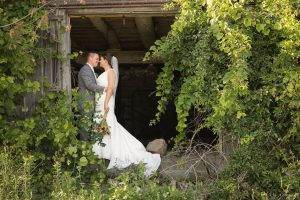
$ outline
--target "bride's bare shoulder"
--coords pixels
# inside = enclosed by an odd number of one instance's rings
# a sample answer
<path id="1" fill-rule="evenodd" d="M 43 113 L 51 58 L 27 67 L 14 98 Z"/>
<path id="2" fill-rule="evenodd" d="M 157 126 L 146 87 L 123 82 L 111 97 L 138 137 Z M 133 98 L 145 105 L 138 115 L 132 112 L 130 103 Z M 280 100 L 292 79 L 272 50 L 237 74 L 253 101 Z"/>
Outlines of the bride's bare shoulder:
<path id="1" fill-rule="evenodd" d="M 112 67 L 110 70 L 109 68 L 106 72 L 109 74 L 115 75 L 116 73 L 116 72 Z"/>
<path id="2" fill-rule="evenodd" d="M 106 71 L 108 74 L 108 78 L 115 78 L 116 75 L 114 70 L 112 69 L 110 69 Z"/>

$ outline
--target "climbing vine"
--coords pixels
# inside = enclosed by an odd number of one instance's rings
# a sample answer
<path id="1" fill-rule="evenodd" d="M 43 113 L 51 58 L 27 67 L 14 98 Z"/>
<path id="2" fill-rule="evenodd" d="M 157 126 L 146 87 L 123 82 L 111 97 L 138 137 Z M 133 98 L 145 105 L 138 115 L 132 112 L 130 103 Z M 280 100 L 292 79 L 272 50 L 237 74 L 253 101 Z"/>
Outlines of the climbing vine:
<path id="1" fill-rule="evenodd" d="M 281 0 L 239 1 L 233 0 L 191 1 L 173 0 L 166 8 L 179 8 L 179 13 L 176 18 L 171 30 L 167 36 L 156 42 L 147 54 L 145 58 L 161 58 L 165 64 L 157 80 L 158 111 L 155 118 L 151 123 L 157 123 L 164 112 L 168 103 L 175 103 L 178 121 L 177 129 L 179 133 L 175 139 L 179 141 L 186 137 L 187 125 L 192 109 L 206 116 L 202 123 L 197 126 L 201 128 L 210 128 L 217 134 L 224 134 L 240 138 L 241 147 L 233 157 L 224 177 L 219 180 L 219 186 L 217 192 L 220 196 L 212 195 L 211 198 L 231 198 L 235 199 L 246 198 L 278 197 L 279 194 L 288 197 L 296 192 L 299 196 L 299 182 L 288 182 L 286 170 L 296 173 L 290 176 L 291 180 L 299 178 L 299 174 L 294 171 L 299 168 L 299 149 L 300 115 L 299 109 L 300 79 L 300 17 L 298 0 Z M 263 162 L 264 157 L 268 157 L 268 162 Z M 267 188 L 273 186 L 273 191 Z"/>

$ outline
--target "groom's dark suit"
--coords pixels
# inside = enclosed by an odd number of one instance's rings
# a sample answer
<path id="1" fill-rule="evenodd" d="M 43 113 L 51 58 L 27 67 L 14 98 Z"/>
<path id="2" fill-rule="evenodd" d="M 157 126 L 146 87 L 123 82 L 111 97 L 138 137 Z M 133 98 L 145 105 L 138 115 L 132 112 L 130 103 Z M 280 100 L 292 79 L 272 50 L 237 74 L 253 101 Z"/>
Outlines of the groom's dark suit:
<path id="1" fill-rule="evenodd" d="M 80 70 L 78 76 L 78 85 L 80 94 L 82 95 L 81 100 L 78 101 L 78 107 L 79 113 L 83 116 L 87 116 L 92 120 L 93 115 L 95 108 L 95 92 L 101 92 L 105 89 L 97 84 L 96 79 L 94 72 L 88 64 L 85 64 Z M 89 136 L 89 131 L 88 131 L 81 127 L 80 132 L 80 140 L 84 140 L 85 141 L 89 140 L 90 134 Z M 88 105 L 87 104 L 91 105 L 92 106 L 88 107 L 88 112 L 84 111 L 84 105 Z"/>

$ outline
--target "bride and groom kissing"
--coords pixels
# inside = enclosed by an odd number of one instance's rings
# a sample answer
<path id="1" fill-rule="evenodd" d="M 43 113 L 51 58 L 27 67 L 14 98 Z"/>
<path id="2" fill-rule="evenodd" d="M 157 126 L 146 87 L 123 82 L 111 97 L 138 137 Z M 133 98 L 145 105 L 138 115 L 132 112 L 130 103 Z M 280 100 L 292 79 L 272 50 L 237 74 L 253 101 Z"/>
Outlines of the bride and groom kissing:
<path id="1" fill-rule="evenodd" d="M 104 134 L 102 141 L 103 145 L 97 143 L 93 144 L 92 151 L 100 158 L 108 159 L 110 161 L 107 169 L 115 168 L 118 169 L 123 169 L 133 164 L 138 164 L 141 162 L 145 164 L 145 175 L 148 177 L 157 170 L 161 162 L 160 154 L 153 154 L 147 151 L 141 142 L 139 141 L 126 130 L 122 125 L 118 123 L 114 110 L 115 106 L 115 99 L 119 76 L 118 65 L 118 61 L 116 57 L 111 57 L 107 54 L 100 54 L 93 52 L 87 54 L 87 62 L 80 70 L 78 76 L 78 83 L 79 91 L 83 97 L 82 101 L 78 102 L 79 113 L 84 116 L 87 116 L 96 123 L 100 123 L 100 119 L 94 116 L 103 116 L 106 120 L 110 134 Z M 79 135 L 81 140 L 88 141 L 90 137 L 90 132 L 83 129 L 80 129 Z M 97 78 L 94 70 L 98 65 L 105 70 Z M 91 109 L 86 113 L 84 106 L 87 102 L 93 105 Z"/>

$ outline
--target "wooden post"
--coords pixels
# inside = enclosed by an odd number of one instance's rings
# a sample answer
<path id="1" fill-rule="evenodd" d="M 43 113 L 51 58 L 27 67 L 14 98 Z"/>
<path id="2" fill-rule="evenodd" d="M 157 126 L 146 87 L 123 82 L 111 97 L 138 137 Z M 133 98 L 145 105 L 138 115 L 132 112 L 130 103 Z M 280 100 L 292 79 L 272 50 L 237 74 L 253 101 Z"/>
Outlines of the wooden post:
<path id="1" fill-rule="evenodd" d="M 68 56 L 71 52 L 71 48 L 70 29 L 67 27 L 70 27 L 70 19 L 66 12 L 66 10 L 57 10 L 57 15 L 61 17 L 62 20 L 60 22 L 60 27 L 64 27 L 67 29 L 62 33 L 60 33 L 60 42 L 57 50 L 63 54 L 63 60 L 60 60 L 58 69 L 60 70 L 60 77 L 59 75 L 60 81 L 59 79 L 61 89 L 67 90 L 68 93 L 71 94 L 71 65 Z"/>

